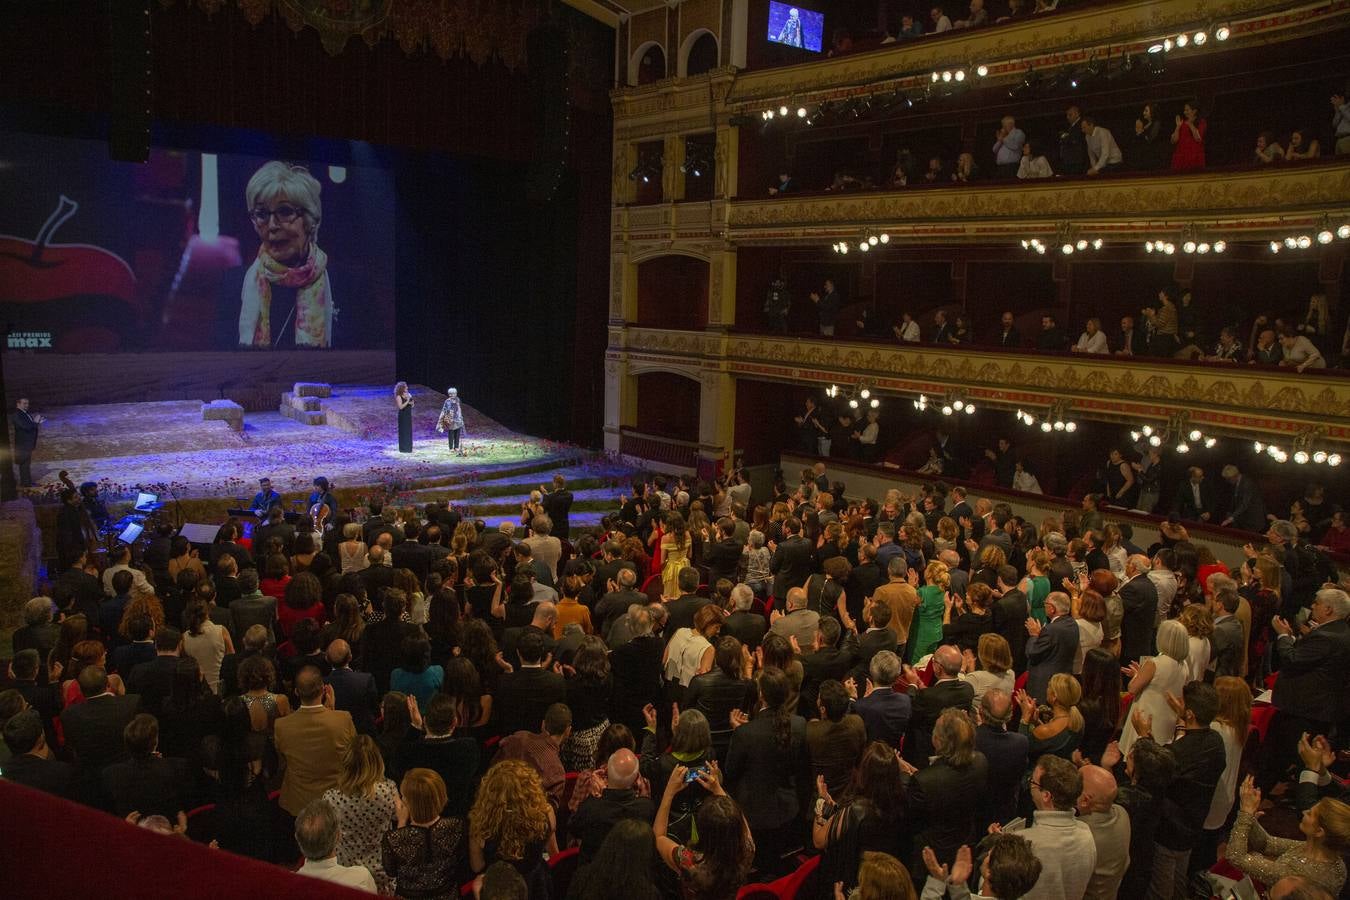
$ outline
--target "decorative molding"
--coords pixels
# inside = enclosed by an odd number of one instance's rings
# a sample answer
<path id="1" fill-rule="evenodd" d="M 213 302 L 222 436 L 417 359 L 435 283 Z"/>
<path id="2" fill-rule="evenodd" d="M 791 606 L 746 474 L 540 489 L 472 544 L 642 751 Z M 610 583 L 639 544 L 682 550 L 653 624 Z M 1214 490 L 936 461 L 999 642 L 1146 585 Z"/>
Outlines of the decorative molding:
<path id="1" fill-rule="evenodd" d="M 887 345 L 636 328 L 626 328 L 622 352 L 630 361 L 655 370 L 724 364 L 730 375 L 763 380 L 823 384 L 866 377 L 882 392 L 939 394 L 956 385 L 981 402 L 1006 407 L 1042 405 L 1067 398 L 1076 410 L 1100 419 L 1160 420 L 1185 409 L 1193 423 L 1210 428 L 1291 435 L 1306 427 L 1325 427 L 1330 441 L 1350 442 L 1350 379 L 1220 366 L 1171 365 L 1109 359 L 1091 359 Z"/>

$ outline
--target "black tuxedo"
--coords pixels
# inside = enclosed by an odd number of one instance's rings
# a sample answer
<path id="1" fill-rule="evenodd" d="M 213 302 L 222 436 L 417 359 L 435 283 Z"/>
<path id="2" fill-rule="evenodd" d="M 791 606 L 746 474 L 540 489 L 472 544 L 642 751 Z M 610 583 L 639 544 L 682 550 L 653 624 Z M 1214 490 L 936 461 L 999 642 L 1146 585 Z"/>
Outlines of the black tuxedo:
<path id="1" fill-rule="evenodd" d="M 802 801 L 813 783 L 805 741 L 805 720 L 798 715 L 791 716 L 789 747 L 782 748 L 776 735 L 774 720 L 767 710 L 762 710 L 733 732 L 725 763 L 722 767 L 728 793 L 737 801 L 751 829 L 769 831 L 783 826 L 798 818 Z"/>
<path id="2" fill-rule="evenodd" d="M 809 540 L 799 536 L 792 536 L 778 544 L 770 563 L 770 571 L 774 573 L 773 594 L 780 608 L 785 608 L 787 589 L 802 586 L 815 571 L 814 550 Z"/>
<path id="3" fill-rule="evenodd" d="M 563 677 L 551 671 L 535 667 L 518 667 L 514 672 L 504 675 L 500 680 L 494 700 L 493 715 L 497 722 L 495 729 L 496 733 L 507 735 L 523 730 L 534 732 L 540 729 L 546 711 L 552 703 L 566 703 L 566 687 Z"/>
<path id="4" fill-rule="evenodd" d="M 613 680 L 610 698 L 610 717 L 612 721 L 625 724 L 637 734 L 641 733 L 645 724 L 642 709 L 648 702 L 659 706 L 662 694 L 662 654 L 664 643 L 661 637 L 652 635 L 630 639 L 611 651 L 610 658 Z"/>
<path id="5" fill-rule="evenodd" d="M 1026 653 L 1029 666 L 1025 690 L 1038 701 L 1045 702 L 1049 680 L 1056 673 L 1071 673 L 1080 638 L 1080 633 L 1076 622 L 1071 615 L 1061 615 L 1042 627 L 1040 633 L 1033 637 L 1027 642 Z"/>
<path id="6" fill-rule="evenodd" d="M 961 845 L 972 844 L 979 839 L 983 831 L 976 815 L 986 798 L 989 775 L 988 761 L 981 752 L 975 752 L 971 764 L 958 769 L 942 759 L 929 766 L 925 757 L 925 767 L 909 778 L 908 809 L 914 820 L 908 826 L 915 834 L 910 865 L 920 867 L 911 871 L 921 871 L 922 862 L 917 859 L 918 851 L 924 847 L 932 847 L 940 863 L 951 863 Z"/>
<path id="7" fill-rule="evenodd" d="M 239 544 L 231 542 L 211 545 L 209 570 L 216 572 L 216 564 L 223 555 L 231 555 L 235 560 L 239 570 L 256 567 L 254 560 L 248 549 Z"/>
<path id="8" fill-rule="evenodd" d="M 820 686 L 826 680 L 844 681 L 851 674 L 857 659 L 854 642 L 846 641 L 844 647 L 830 647 L 803 654 L 799 658 L 803 668 L 803 678 L 799 691 L 799 710 L 809 715 L 814 715 Z"/>
<path id="9" fill-rule="evenodd" d="M 76 799 L 76 784 L 74 768 L 68 764 L 58 760 L 40 758 L 29 753 L 13 757 L 5 762 L 3 768 L 4 780 L 12 782 L 53 795 L 72 800 Z"/>
<path id="10" fill-rule="evenodd" d="M 58 605 L 65 609 L 69 608 L 65 600 L 74 599 L 74 611 L 85 615 L 91 628 L 96 628 L 99 620 L 99 608 L 104 596 L 102 586 L 98 578 L 80 569 L 70 568 L 58 576 L 53 585 L 53 593 Z"/>
<path id="11" fill-rule="evenodd" d="M 768 625 L 763 615 L 749 611 L 736 611 L 727 616 L 723 624 L 721 634 L 735 637 L 752 652 L 759 647 L 768 629 Z"/>
<path id="12" fill-rule="evenodd" d="M 994 603 L 992 612 L 993 620 L 993 631 L 1008 641 L 1012 654 L 1014 671 L 1019 674 L 1026 670 L 1026 647 L 1028 639 L 1025 623 L 1030 614 L 1027 597 L 1021 590 L 1015 588 L 1008 591 Z"/>
<path id="13" fill-rule="evenodd" d="M 1061 351 L 1065 349 L 1068 341 L 1063 331 L 1057 325 L 1049 329 L 1042 329 L 1037 333 L 1036 342 L 1037 349 L 1051 351 Z"/>
<path id="14" fill-rule="evenodd" d="M 693 628 L 695 617 L 699 610 L 710 604 L 711 600 L 690 593 L 667 603 L 666 608 L 668 616 L 664 631 L 668 641 L 679 628 Z"/>
<path id="15" fill-rule="evenodd" d="M 161 815 L 173 822 L 179 810 L 186 812 L 189 807 L 187 798 L 190 782 L 186 760 L 179 758 L 151 757 L 144 759 L 131 759 L 110 765 L 102 773 L 103 794 L 111 801 L 111 811 L 120 818 L 138 810 L 144 816 Z"/>
<path id="16" fill-rule="evenodd" d="M 1013 349 L 1021 347 L 1021 337 L 1020 333 L 1014 326 L 1005 331 L 1001 331 L 998 340 L 998 346 L 1007 349 Z"/>
<path id="17" fill-rule="evenodd" d="M 1173 512 L 1181 519 L 1191 521 L 1199 521 L 1202 513 L 1209 513 L 1213 521 L 1216 515 L 1216 502 L 1213 488 L 1208 481 L 1202 481 L 1199 486 L 1200 504 L 1196 504 L 1191 482 L 1188 477 L 1178 488 L 1176 498 L 1172 506 Z"/>
<path id="18" fill-rule="evenodd" d="M 161 714 L 163 701 L 172 693 L 173 683 L 178 662 L 177 655 L 156 656 L 152 659 L 141 663 L 132 668 L 129 673 L 122 673 L 129 692 L 139 695 L 141 710 L 157 716 Z"/>
<path id="19" fill-rule="evenodd" d="M 380 697 L 371 673 L 354 671 L 350 668 L 338 668 L 332 670 L 324 680 L 333 688 L 335 709 L 348 712 L 351 716 L 357 733 L 374 735 L 375 730 L 376 711 L 379 707 Z"/>
<path id="20" fill-rule="evenodd" d="M 732 538 L 724 538 L 716 541 L 705 543 L 703 547 L 703 561 L 709 570 L 708 582 L 710 587 L 714 586 L 719 579 L 724 578 L 735 582 L 737 572 L 742 556 L 742 546 Z"/>
<path id="21" fill-rule="evenodd" d="M 614 620 L 626 614 L 630 606 L 635 604 L 645 606 L 649 601 L 647 596 L 636 590 L 621 590 L 603 594 L 592 610 L 592 620 L 597 634 L 607 636 Z"/>
<path id="22" fill-rule="evenodd" d="M 121 696 L 108 695 L 91 698 L 62 712 L 60 719 L 67 748 L 73 752 L 85 795 L 88 799 L 99 800 L 100 775 L 103 769 L 112 764 L 126 760 L 128 756 L 123 739 L 123 732 L 126 726 L 140 710 L 140 696 L 133 694 Z"/>
<path id="23" fill-rule="evenodd" d="M 283 520 L 275 524 L 266 523 L 256 526 L 253 530 L 253 547 L 260 556 L 264 553 L 271 538 L 275 537 L 281 541 L 284 553 L 288 555 L 292 552 L 296 534 L 295 527 Z"/>
<path id="24" fill-rule="evenodd" d="M 850 614 L 855 620 L 859 620 L 865 599 L 871 597 L 876 589 L 887 582 L 887 574 L 874 562 L 860 564 L 853 568 L 845 584 L 845 591 L 847 598 L 847 604 Z"/>
<path id="25" fill-rule="evenodd" d="M 855 670 L 855 676 L 859 681 L 866 676 L 872 659 L 877 653 L 883 651 L 898 652 L 898 634 L 889 626 L 883 629 L 869 629 L 861 635 L 850 639 L 856 641 L 857 664 Z"/>
<path id="26" fill-rule="evenodd" d="M 976 727 L 975 740 L 976 748 L 988 759 L 988 791 L 983 801 L 984 822 L 1006 822 L 1015 817 L 1022 776 L 1026 773 L 1029 761 L 1029 737 L 1024 734 L 985 724 Z"/>
<path id="27" fill-rule="evenodd" d="M 522 626 L 507 628 L 503 633 L 501 644 L 504 659 L 514 667 L 519 669 L 522 663 L 518 655 L 518 647 L 520 639 L 527 632 L 539 634 L 543 640 L 544 654 L 549 654 L 555 651 L 557 643 L 550 632 L 539 628 L 531 623 Z"/>
<path id="28" fill-rule="evenodd" d="M 551 535 L 564 540 L 569 539 L 570 530 L 569 515 L 573 500 L 572 492 L 564 489 L 544 493 L 541 500 L 541 504 L 552 523 Z"/>
<path id="29" fill-rule="evenodd" d="M 1120 586 L 1119 593 L 1124 609 L 1124 614 L 1121 624 L 1121 645 L 1120 658 L 1123 665 L 1137 660 L 1151 653 L 1158 604 L 1157 585 L 1144 573 L 1131 579 Z"/>
<path id="30" fill-rule="evenodd" d="M 568 821 L 568 829 L 571 835 L 578 839 L 580 845 L 579 858 L 580 864 L 584 865 L 591 861 L 614 825 L 625 819 L 634 819 L 649 823 L 654 817 L 655 809 L 651 797 L 639 797 L 635 790 L 607 788 L 597 797 L 590 797 L 583 801 Z"/>
<path id="31" fill-rule="evenodd" d="M 1279 675 L 1273 690 L 1272 701 L 1280 712 L 1299 716 L 1321 722 L 1334 723 L 1343 719 L 1350 706 L 1347 696 L 1350 692 L 1350 621 L 1336 620 L 1321 625 L 1296 641 L 1282 637 L 1277 640 Z"/>
<path id="32" fill-rule="evenodd" d="M 412 768 L 426 768 L 439 773 L 447 788 L 447 802 L 441 814 L 448 816 L 465 817 L 471 806 L 478 779 L 480 753 L 477 742 L 468 737 L 428 737 L 418 730 L 410 728 L 396 750 L 390 777 L 397 779 Z"/>
<path id="33" fill-rule="evenodd" d="M 20 486 L 30 486 L 32 482 L 30 466 L 38 438 L 39 424 L 25 411 L 16 409 L 9 414 L 10 423 L 14 429 L 13 456 L 18 469 Z"/>
<path id="34" fill-rule="evenodd" d="M 402 643 L 405 637 L 421 635 L 420 626 L 387 618 L 366 628 L 361 639 L 361 658 L 367 671 L 375 677 L 377 687 L 382 694 L 388 691 L 390 675 L 402 662 Z"/>
<path id="35" fill-rule="evenodd" d="M 914 689 L 910 691 L 913 706 L 903 757 L 913 765 L 921 767 L 926 766 L 933 752 L 932 739 L 933 728 L 943 710 L 949 707 L 968 709 L 972 706 L 974 692 L 971 685 L 958 679 L 951 679 L 936 682 L 926 689 Z"/>
<path id="36" fill-rule="evenodd" d="M 413 541 L 406 540 L 394 545 L 390 552 L 392 567 L 396 569 L 407 568 L 416 575 L 419 583 L 424 583 L 430 572 L 431 566 L 436 557 L 435 551 L 429 546 Z"/>

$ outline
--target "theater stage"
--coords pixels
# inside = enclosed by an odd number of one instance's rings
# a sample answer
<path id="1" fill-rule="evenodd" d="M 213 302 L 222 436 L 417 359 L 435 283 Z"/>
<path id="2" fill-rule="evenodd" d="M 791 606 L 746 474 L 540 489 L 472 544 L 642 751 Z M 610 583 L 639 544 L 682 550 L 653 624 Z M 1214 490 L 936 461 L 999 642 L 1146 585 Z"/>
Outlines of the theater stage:
<path id="1" fill-rule="evenodd" d="M 592 452 L 511 431 L 465 403 L 466 436 L 460 441 L 464 456 L 452 453 L 434 426 L 445 395 L 414 384 L 414 453 L 398 452 L 396 412 L 389 385 L 333 385 L 331 396 L 321 399 L 324 424 L 303 424 L 277 411 L 244 413 L 242 432 L 223 421 L 204 421 L 198 400 L 48 407 L 33 465 L 36 497 L 54 500 L 61 488 L 57 473 L 66 469 L 74 482 L 97 481 L 114 515 L 140 491 L 160 494 L 175 521 L 215 521 L 227 507 L 247 506 L 261 476 L 269 476 L 289 507 L 309 494 L 313 477 L 325 475 L 335 487 L 342 505 L 358 505 L 377 493 L 390 502 L 418 503 L 445 499 L 472 515 L 493 519 L 517 515 L 530 490 L 560 471 L 575 494 L 572 527 L 596 524 L 603 512 L 617 508 L 616 499 L 633 470 Z"/>

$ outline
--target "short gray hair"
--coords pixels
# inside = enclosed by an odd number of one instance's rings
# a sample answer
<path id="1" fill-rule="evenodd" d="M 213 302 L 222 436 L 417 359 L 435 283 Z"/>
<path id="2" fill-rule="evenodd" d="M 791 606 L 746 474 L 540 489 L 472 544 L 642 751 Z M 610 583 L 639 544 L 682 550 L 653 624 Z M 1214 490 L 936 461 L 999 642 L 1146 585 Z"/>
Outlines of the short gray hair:
<path id="1" fill-rule="evenodd" d="M 1068 543 L 1064 535 L 1058 532 L 1050 532 L 1045 537 L 1043 542 L 1046 550 L 1053 555 L 1064 555 L 1067 551 Z"/>
<path id="2" fill-rule="evenodd" d="M 306 168 L 274 160 L 263 165 L 250 177 L 245 190 L 246 203 L 250 212 L 262 204 L 269 204 L 283 196 L 302 209 L 307 232 L 312 238 L 316 235 L 322 219 L 321 184 Z"/>
<path id="3" fill-rule="evenodd" d="M 631 589 L 635 587 L 637 582 L 637 574 L 636 570 L 627 566 L 619 568 L 615 579 L 619 587 L 623 589 Z"/>
<path id="4" fill-rule="evenodd" d="M 498 524 L 498 531 L 503 534 L 509 537 L 514 537 L 516 527 L 515 523 L 508 521 L 504 521 Z"/>
<path id="5" fill-rule="evenodd" d="M 761 532 L 757 530 L 751 530 L 748 535 L 748 544 L 753 549 L 759 549 L 765 545 L 765 535 Z"/>
<path id="6" fill-rule="evenodd" d="M 47 597 L 34 597 L 23 606 L 23 618 L 26 625 L 30 626 L 37 626 L 52 622 L 53 616 L 51 602 Z"/>
<path id="7" fill-rule="evenodd" d="M 887 566 L 887 573 L 889 577 L 898 578 L 907 576 L 908 565 L 907 560 L 903 554 L 894 557 L 890 560 Z"/>
<path id="8" fill-rule="evenodd" d="M 1336 588 L 1323 588 L 1316 593 L 1316 599 L 1330 607 L 1337 619 L 1344 619 L 1350 616 L 1350 596 L 1343 590 Z"/>
<path id="9" fill-rule="evenodd" d="M 646 636 L 652 632 L 652 616 L 650 610 L 642 604 L 631 604 L 627 613 L 628 626 L 632 637 Z"/>
<path id="10" fill-rule="evenodd" d="M 324 860 L 333 855 L 340 835 L 339 819 L 336 812 L 330 803 L 322 798 L 308 804 L 295 820 L 295 838 L 304 857 L 308 860 Z"/>
<path id="11" fill-rule="evenodd" d="M 734 586 L 731 591 L 731 598 L 737 611 L 748 611 L 752 609 L 754 598 L 754 592 L 747 584 L 741 583 Z"/>
<path id="12" fill-rule="evenodd" d="M 1293 543 L 1297 541 L 1298 533 L 1297 529 L 1289 520 L 1275 520 L 1269 525 L 1269 530 L 1286 542 Z"/>
<path id="13" fill-rule="evenodd" d="M 899 677 L 901 670 L 901 663 L 897 654 L 891 651 L 882 650 L 874 655 L 869 666 L 869 676 L 873 684 L 877 686 L 888 686 L 894 683 Z"/>
<path id="14" fill-rule="evenodd" d="M 546 515 L 541 514 L 536 516 L 531 520 L 530 527 L 535 534 L 541 536 L 550 536 L 553 525 L 552 520 Z"/>
<path id="15" fill-rule="evenodd" d="M 1221 471 L 1221 476 L 1225 478 L 1235 477 L 1240 475 L 1240 470 L 1235 465 L 1229 464 L 1223 467 Z"/>

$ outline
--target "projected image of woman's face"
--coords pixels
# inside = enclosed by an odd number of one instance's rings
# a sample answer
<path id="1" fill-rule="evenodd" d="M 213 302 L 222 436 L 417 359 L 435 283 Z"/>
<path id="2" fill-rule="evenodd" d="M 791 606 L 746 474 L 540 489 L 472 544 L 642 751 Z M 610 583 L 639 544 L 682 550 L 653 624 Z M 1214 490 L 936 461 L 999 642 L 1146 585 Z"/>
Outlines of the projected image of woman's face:
<path id="1" fill-rule="evenodd" d="M 266 205 L 261 203 L 251 211 L 253 224 L 260 239 L 273 259 L 284 264 L 295 264 L 303 261 L 308 249 L 308 232 L 303 208 L 290 200 L 282 193 Z"/>

